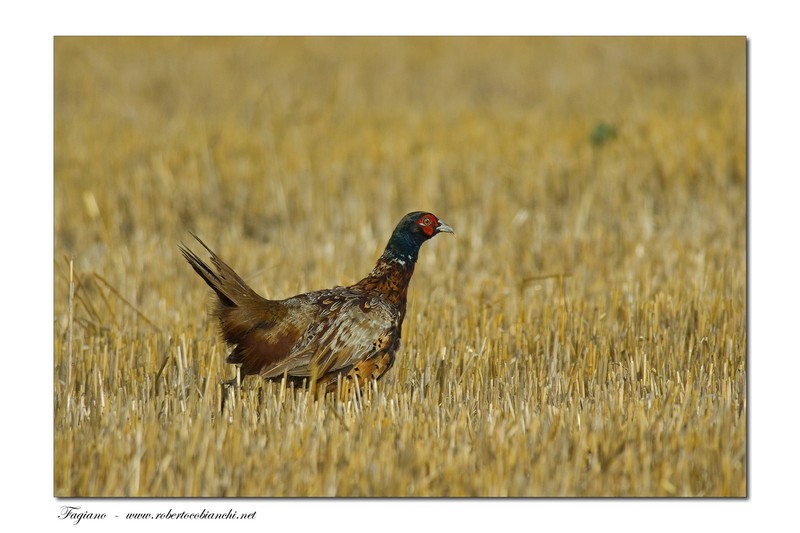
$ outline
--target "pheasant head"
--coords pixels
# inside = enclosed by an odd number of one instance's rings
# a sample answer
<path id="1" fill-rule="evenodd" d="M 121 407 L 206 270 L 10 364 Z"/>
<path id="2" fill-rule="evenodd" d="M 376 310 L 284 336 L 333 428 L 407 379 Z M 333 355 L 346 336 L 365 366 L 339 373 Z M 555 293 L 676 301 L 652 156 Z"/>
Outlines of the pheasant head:
<path id="1" fill-rule="evenodd" d="M 431 213 L 416 211 L 408 214 L 399 222 L 390 238 L 382 258 L 394 260 L 416 262 L 421 245 L 437 234 L 442 232 L 454 234 L 454 229 Z"/>

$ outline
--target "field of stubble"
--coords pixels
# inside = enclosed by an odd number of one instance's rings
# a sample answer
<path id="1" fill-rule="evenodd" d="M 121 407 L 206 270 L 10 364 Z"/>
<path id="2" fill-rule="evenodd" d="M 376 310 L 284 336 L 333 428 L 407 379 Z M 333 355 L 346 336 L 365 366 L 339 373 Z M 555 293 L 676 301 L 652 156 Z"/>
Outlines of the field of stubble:
<path id="1" fill-rule="evenodd" d="M 175 39 L 55 38 L 54 314 L 54 494 L 58 496 L 743 496 L 747 494 L 746 285 L 746 119 L 745 44 L 744 38 L 668 39 L 380 39 Z M 220 413 L 220 382 L 234 375 L 207 311 L 211 293 L 182 258 L 176 246 L 194 231 L 264 296 L 274 298 L 356 281 L 370 270 L 399 218 L 415 209 L 431 210 L 455 228 L 457 237 L 440 236 L 423 247 L 410 291 L 403 341 L 395 367 L 360 398 L 315 400 L 306 393 L 248 378 L 226 412 Z"/>

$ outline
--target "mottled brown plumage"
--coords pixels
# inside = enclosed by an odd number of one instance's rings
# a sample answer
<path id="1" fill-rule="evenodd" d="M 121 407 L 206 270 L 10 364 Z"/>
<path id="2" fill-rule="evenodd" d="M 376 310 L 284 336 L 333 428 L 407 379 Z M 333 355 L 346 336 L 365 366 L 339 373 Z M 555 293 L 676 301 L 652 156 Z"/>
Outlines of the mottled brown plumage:
<path id="1" fill-rule="evenodd" d="M 240 277 L 197 237 L 193 235 L 210 255 L 211 266 L 182 244 L 179 249 L 193 268 L 215 292 L 218 297 L 213 313 L 219 321 L 222 338 L 233 349 L 225 361 L 240 366 L 242 376 L 258 375 L 271 380 L 285 379 L 297 385 L 311 384 L 320 390 L 334 391 L 341 376 L 345 385 L 357 384 L 362 389 L 373 379 L 377 380 L 392 367 L 400 341 L 402 325 L 406 309 L 407 291 L 421 244 L 440 232 L 453 232 L 452 228 L 430 213 L 414 212 L 405 216 L 396 227 L 383 254 L 371 272 L 363 279 L 350 287 L 339 287 L 302 294 L 282 300 L 268 300 L 255 293 Z"/>

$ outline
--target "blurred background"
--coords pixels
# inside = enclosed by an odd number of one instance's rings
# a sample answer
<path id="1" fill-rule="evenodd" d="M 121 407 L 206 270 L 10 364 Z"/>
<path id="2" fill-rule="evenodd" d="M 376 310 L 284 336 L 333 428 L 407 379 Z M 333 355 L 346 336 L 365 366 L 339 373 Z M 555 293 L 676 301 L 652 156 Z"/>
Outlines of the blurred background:
<path id="1" fill-rule="evenodd" d="M 486 272 L 508 284 L 511 265 L 530 275 L 580 271 L 583 262 L 605 283 L 623 275 L 630 261 L 670 261 L 670 251 L 714 260 L 713 247 L 735 252 L 729 266 L 744 269 L 746 206 L 746 84 L 744 38 L 56 38 L 55 47 L 55 256 L 74 255 L 78 270 L 97 270 L 164 321 L 171 311 L 158 302 L 173 302 L 185 293 L 186 271 L 175 245 L 193 231 L 248 275 L 267 267 L 280 269 L 254 282 L 273 296 L 312 288 L 303 279 L 324 277 L 323 285 L 354 281 L 367 272 L 401 215 L 416 209 L 431 210 L 458 230 L 458 244 L 446 243 L 438 270 L 465 283 Z M 304 261 L 303 271 L 280 270 L 281 260 Z"/>

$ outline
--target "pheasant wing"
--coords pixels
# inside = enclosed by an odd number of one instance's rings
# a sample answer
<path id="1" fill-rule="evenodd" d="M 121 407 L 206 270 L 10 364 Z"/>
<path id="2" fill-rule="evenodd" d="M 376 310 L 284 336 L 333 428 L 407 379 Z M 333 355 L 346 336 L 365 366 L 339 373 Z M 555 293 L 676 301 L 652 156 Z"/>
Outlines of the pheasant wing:
<path id="1" fill-rule="evenodd" d="M 320 306 L 319 320 L 309 326 L 304 337 L 286 359 L 264 368 L 261 374 L 266 377 L 277 377 L 284 373 L 297 377 L 320 377 L 333 372 L 348 370 L 358 362 L 372 357 L 399 342 L 399 314 L 395 307 L 377 296 L 345 292 L 337 293 L 327 292 L 318 298 L 316 304 Z"/>

